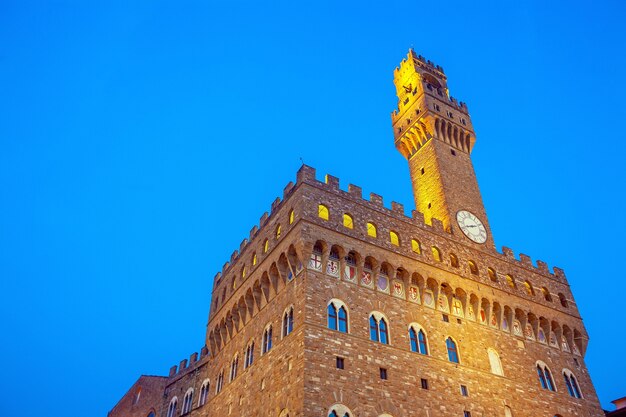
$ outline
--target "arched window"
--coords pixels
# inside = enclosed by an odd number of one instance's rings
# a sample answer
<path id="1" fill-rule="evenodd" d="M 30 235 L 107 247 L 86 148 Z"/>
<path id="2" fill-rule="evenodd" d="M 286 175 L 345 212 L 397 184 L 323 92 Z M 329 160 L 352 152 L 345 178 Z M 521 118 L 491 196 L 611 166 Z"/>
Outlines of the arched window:
<path id="1" fill-rule="evenodd" d="M 267 252 L 269 248 L 269 243 L 268 239 L 265 239 L 263 246 L 263 252 L 266 253 L 267 253 Z"/>
<path id="2" fill-rule="evenodd" d="M 412 239 L 411 244 L 412 251 L 418 254 L 422 253 L 421 252 L 421 248 L 420 243 L 418 240 L 414 239 Z"/>
<path id="3" fill-rule="evenodd" d="M 426 335 L 423 329 L 416 325 L 411 325 L 409 328 L 409 336 L 411 348 L 412 351 L 418 353 L 425 355 L 428 355 L 428 351 Z"/>
<path id="4" fill-rule="evenodd" d="M 277 225 L 275 232 L 275 235 L 276 239 L 279 239 L 281 235 L 281 225 L 279 225 L 281 224 Z"/>
<path id="5" fill-rule="evenodd" d="M 504 416 L 507 417 L 513 417 L 513 414 L 511 408 L 509 406 L 505 406 L 504 411 Z"/>
<path id="6" fill-rule="evenodd" d="M 558 295 L 560 302 L 563 307 L 568 308 L 568 304 L 567 300 L 564 295 L 565 294 L 559 293 L 558 294 Z"/>
<path id="7" fill-rule="evenodd" d="M 225 371 L 221 370 L 218 376 L 216 386 L 216 394 L 221 392 L 221 391 L 223 387 L 224 376 L 224 372 Z"/>
<path id="8" fill-rule="evenodd" d="M 167 408 L 167 417 L 174 417 L 176 414 L 176 409 L 178 406 L 178 398 L 174 397 Z"/>
<path id="9" fill-rule="evenodd" d="M 543 295 L 545 300 L 549 302 L 552 302 L 552 298 L 550 293 L 548 289 L 545 287 L 543 287 L 542 290 Z"/>
<path id="10" fill-rule="evenodd" d="M 348 318 L 347 309 L 345 305 L 342 301 L 336 300 L 331 300 L 327 308 L 328 328 L 332 330 L 337 330 L 344 333 L 348 333 Z"/>
<path id="11" fill-rule="evenodd" d="M 399 237 L 397 233 L 393 231 L 390 231 L 390 243 L 395 246 L 399 246 L 400 244 L 400 242 Z"/>
<path id="12" fill-rule="evenodd" d="M 202 406 L 206 403 L 210 386 L 210 383 L 208 379 L 202 383 L 198 406 Z"/>
<path id="13" fill-rule="evenodd" d="M 564 369 L 563 374 L 564 379 L 568 392 L 570 396 L 578 399 L 582 398 L 581 392 L 578 384 L 576 379 L 571 371 Z"/>
<path id="14" fill-rule="evenodd" d="M 448 356 L 449 361 L 455 363 L 459 363 L 459 357 L 457 345 L 455 341 L 450 337 L 449 336 L 446 340 L 446 345 Z"/>
<path id="15" fill-rule="evenodd" d="M 450 265 L 455 268 L 458 268 L 459 266 L 459 262 L 457 256 L 453 253 L 451 253 L 450 256 Z"/>
<path id="16" fill-rule="evenodd" d="M 244 368 L 248 368 L 249 367 L 253 364 L 254 360 L 254 340 L 253 340 L 248 343 L 248 344 L 246 348 L 245 355 Z"/>
<path id="17" fill-rule="evenodd" d="M 168 408 L 167 417 L 174 417 L 176 413 L 177 408 L 177 404 L 178 400 L 177 397 L 174 397 L 170 402 Z"/>
<path id="18" fill-rule="evenodd" d="M 508 286 L 512 289 L 516 289 L 516 286 L 514 278 L 510 275 L 506 275 L 506 279 Z"/>
<path id="19" fill-rule="evenodd" d="M 182 415 L 186 414 L 190 412 L 191 412 L 192 406 L 193 389 L 189 388 L 184 397 L 183 404 Z"/>
<path id="20" fill-rule="evenodd" d="M 545 363 L 541 362 L 537 362 L 536 368 L 540 383 L 542 388 L 548 390 L 553 391 L 557 391 L 553 381 L 551 373 L 549 369 Z"/>
<path id="21" fill-rule="evenodd" d="M 493 282 L 497 282 L 497 276 L 496 271 L 492 268 L 488 268 L 488 275 L 491 281 Z"/>
<path id="22" fill-rule="evenodd" d="M 468 262 L 468 266 L 471 274 L 473 275 L 477 275 L 479 274 L 477 265 L 474 261 L 470 260 Z"/>
<path id="23" fill-rule="evenodd" d="M 347 213 L 343 215 L 343 226 L 349 229 L 353 229 L 354 225 L 353 224 L 353 218 Z"/>
<path id="24" fill-rule="evenodd" d="M 377 231 L 376 226 L 372 223 L 368 222 L 367 225 L 367 232 L 368 236 L 376 238 L 377 236 Z"/>
<path id="25" fill-rule="evenodd" d="M 432 245 L 431 249 L 434 261 L 441 262 L 441 253 L 439 249 L 437 247 L 433 246 Z"/>
<path id="26" fill-rule="evenodd" d="M 155 412 L 152 410 L 151 410 L 148 415 L 147 417 L 155 417 Z"/>
<path id="27" fill-rule="evenodd" d="M 502 365 L 498 354 L 494 349 L 490 348 L 488 350 L 488 355 L 491 371 L 494 374 L 502 376 L 504 375 Z"/>
<path id="28" fill-rule="evenodd" d="M 388 324 L 385 318 L 379 313 L 374 312 L 370 316 L 369 322 L 370 324 L 370 340 L 378 342 L 385 344 L 389 344 Z"/>
<path id="29" fill-rule="evenodd" d="M 319 204 L 318 209 L 318 217 L 324 220 L 329 220 L 329 208 L 322 204 Z"/>
<path id="30" fill-rule="evenodd" d="M 532 285 L 529 281 L 525 281 L 524 284 L 524 285 L 527 295 L 532 296 L 534 296 L 535 295 L 533 286 Z"/>
<path id="31" fill-rule="evenodd" d="M 230 377 L 230 382 L 231 382 L 237 377 L 238 369 L 238 355 L 236 354 L 233 358 L 231 362 Z"/>
<path id="32" fill-rule="evenodd" d="M 262 354 L 268 353 L 271 350 L 272 346 L 272 327 L 270 324 L 265 330 L 263 336 Z"/>
<path id="33" fill-rule="evenodd" d="M 295 216 L 293 208 L 289 213 L 289 224 L 292 224 L 294 221 Z"/>
<path id="34" fill-rule="evenodd" d="M 288 335 L 293 331 L 294 317 L 293 307 L 290 307 L 284 312 L 283 317 L 282 332 L 282 336 L 283 338 Z"/>
<path id="35" fill-rule="evenodd" d="M 253 253 L 252 258 L 252 265 L 255 266 L 256 266 L 257 262 L 257 257 L 256 253 Z"/>

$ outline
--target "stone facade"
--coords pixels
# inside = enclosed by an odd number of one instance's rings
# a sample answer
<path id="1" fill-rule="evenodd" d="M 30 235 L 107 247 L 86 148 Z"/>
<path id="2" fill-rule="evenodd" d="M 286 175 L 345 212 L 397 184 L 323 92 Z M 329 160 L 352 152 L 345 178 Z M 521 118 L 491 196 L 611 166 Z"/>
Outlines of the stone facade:
<path id="1" fill-rule="evenodd" d="M 549 270 L 545 263 L 520 254 L 518 260 L 510 248 L 496 252 L 469 155 L 475 139 L 466 105 L 448 97 L 443 70 L 411 52 L 395 74 L 400 107 L 392 116 L 397 146 L 409 162 L 417 208 L 408 218 L 402 205 L 393 201 L 388 209 L 376 193 L 364 200 L 360 187 L 349 185 L 346 192 L 332 175 L 319 182 L 313 167 L 301 166 L 296 181 L 285 186 L 283 198 L 276 201 L 215 278 L 205 348 L 171 369 L 161 394 L 151 405 L 159 416 L 228 416 L 309 417 L 334 415 L 354 417 L 471 416 L 599 416 L 603 414 L 583 359 L 589 339 L 562 269 Z M 482 245 L 469 239 L 456 222 L 456 212 L 467 209 L 480 219 L 488 234 Z M 331 329 L 337 318 L 328 311 L 343 306 L 346 314 L 347 331 Z M 371 316 L 379 326 L 385 321 L 387 344 L 372 340 Z M 410 329 L 423 333 L 425 352 L 413 352 Z M 453 341 L 459 363 L 451 360 L 449 349 Z M 136 415 L 120 413 L 124 398 L 109 415 Z M 190 410 L 182 409 L 190 395 Z M 375 334 L 383 335 L 382 327 L 375 327 Z"/>

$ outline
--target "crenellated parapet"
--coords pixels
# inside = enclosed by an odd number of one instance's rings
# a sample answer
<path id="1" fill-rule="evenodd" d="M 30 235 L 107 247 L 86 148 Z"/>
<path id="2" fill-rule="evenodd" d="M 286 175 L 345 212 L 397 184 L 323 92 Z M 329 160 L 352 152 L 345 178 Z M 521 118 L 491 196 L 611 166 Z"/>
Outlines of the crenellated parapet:
<path id="1" fill-rule="evenodd" d="M 206 360 L 210 356 L 208 348 L 204 345 L 199 352 L 194 352 L 187 358 L 181 360 L 178 365 L 174 365 L 170 367 L 168 377 L 171 378 L 176 378 L 185 374 L 191 370 L 196 369 L 199 362 Z"/>
<path id="2" fill-rule="evenodd" d="M 431 225 L 424 222 L 424 214 L 415 210 L 411 211 L 411 217 L 405 214 L 404 205 L 393 201 L 390 208 L 385 207 L 383 197 L 375 193 L 371 193 L 368 200 L 362 196 L 362 187 L 349 183 L 347 191 L 341 190 L 339 178 L 329 175 L 325 175 L 326 181 L 321 181 L 316 178 L 316 170 L 312 167 L 303 165 L 298 172 L 298 184 L 306 183 L 334 194 L 338 194 L 345 198 L 351 199 L 352 203 L 367 207 L 431 233 L 442 236 L 452 236 L 449 231 L 444 230 L 441 221 L 435 218 Z M 540 260 L 534 265 L 530 256 L 520 253 L 518 259 L 512 249 L 505 246 L 500 253 L 489 251 L 489 255 L 530 271 L 550 278 L 565 284 L 567 283 L 563 270 L 557 267 L 552 268 L 554 272 L 550 272 L 546 263 Z"/>
<path id="3" fill-rule="evenodd" d="M 240 260 L 252 252 L 259 263 L 263 255 L 265 242 L 275 245 L 275 239 L 271 239 L 276 226 L 272 220 L 277 216 L 283 204 L 297 188 L 304 184 L 311 185 L 321 190 L 348 200 L 352 205 L 375 211 L 385 219 L 380 222 L 386 224 L 395 221 L 401 235 L 404 228 L 415 228 L 416 234 L 422 236 L 431 234 L 435 237 L 445 237 L 452 240 L 456 240 L 452 233 L 444 227 L 439 219 L 433 218 L 429 224 L 424 221 L 424 213 L 414 210 L 407 217 L 403 204 L 392 201 L 389 208 L 385 206 L 383 197 L 375 193 L 370 193 L 369 198 L 364 198 L 361 187 L 350 183 L 345 191 L 341 189 L 339 178 L 327 174 L 324 181 L 316 179 L 316 169 L 304 164 L 297 172 L 295 184 L 291 182 L 286 186 L 282 200 L 278 198 L 271 204 L 272 210 L 261 215 L 259 226 L 254 226 L 251 230 L 249 238 L 242 241 L 239 250 L 235 250 L 220 272 L 215 275 L 214 282 L 213 300 L 211 316 L 234 291 L 231 283 L 239 280 L 243 282 L 245 277 L 241 277 L 242 271 L 250 272 L 254 267 L 249 259 Z M 562 269 L 555 266 L 551 272 L 545 262 L 538 260 L 535 265 L 530 257 L 521 253 L 518 260 L 511 248 L 503 247 L 501 252 L 487 250 L 488 256 L 508 263 L 515 267 L 543 276 L 548 279 L 567 285 L 567 280 Z M 279 223 L 286 230 L 290 227 L 289 220 Z M 313 211 L 317 210 L 316 203 L 311 203 L 308 208 Z M 401 250 L 390 245 L 389 250 Z M 302 218 L 304 213 L 298 212 L 297 217 Z M 473 257 L 479 257 L 485 254 L 477 254 Z M 314 214 L 311 219 L 316 220 Z"/>

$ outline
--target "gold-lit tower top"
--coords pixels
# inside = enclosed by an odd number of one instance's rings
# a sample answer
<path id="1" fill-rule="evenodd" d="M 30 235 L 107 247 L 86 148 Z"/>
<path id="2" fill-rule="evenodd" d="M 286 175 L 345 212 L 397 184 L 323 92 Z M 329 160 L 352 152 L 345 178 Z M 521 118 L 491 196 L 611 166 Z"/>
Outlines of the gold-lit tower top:
<path id="1" fill-rule="evenodd" d="M 407 58 L 402 61 L 400 67 L 394 70 L 394 82 L 398 99 L 398 109 L 391 114 L 396 146 L 403 155 L 408 158 L 433 136 L 464 152 L 470 152 L 476 140 L 466 104 L 458 101 L 449 95 L 446 76 L 442 67 L 433 63 L 410 49 Z"/>
<path id="2" fill-rule="evenodd" d="M 408 55 L 394 71 L 394 82 L 398 99 L 398 109 L 392 113 L 395 146 L 408 161 L 417 211 L 423 212 L 426 223 L 430 224 L 433 218 L 440 220 L 446 230 L 470 237 L 470 244 L 486 244 L 493 247 L 493 241 L 470 157 L 475 141 L 475 135 L 466 104 L 450 97 L 444 69 L 410 50 Z M 480 226 L 480 236 L 473 236 L 469 233 Z M 463 224 L 471 221 L 476 224 Z"/>

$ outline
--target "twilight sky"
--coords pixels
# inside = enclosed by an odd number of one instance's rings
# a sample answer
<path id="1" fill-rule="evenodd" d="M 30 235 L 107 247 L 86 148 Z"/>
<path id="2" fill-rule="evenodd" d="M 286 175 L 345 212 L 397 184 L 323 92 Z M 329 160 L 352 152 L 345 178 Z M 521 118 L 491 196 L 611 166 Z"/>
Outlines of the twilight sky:
<path id="1" fill-rule="evenodd" d="M 496 243 L 564 268 L 591 339 L 586 360 L 603 406 L 612 409 L 611 400 L 626 395 L 622 296 L 626 291 L 622 242 L 626 233 L 625 198 L 626 106 L 626 4 L 622 1 L 355 2 L 130 1 L 1 1 L 0 6 L 0 319 L 2 368 L 0 414 L 5 417 L 65 417 L 104 416 L 141 374 L 161 374 L 203 346 L 212 279 L 300 167 L 300 159 L 317 168 L 320 179 L 327 172 L 340 178 L 343 189 L 350 182 L 383 196 L 388 207 L 392 200 L 413 206 L 407 163 L 394 148 L 390 113 L 396 106 L 392 73 L 410 47 L 444 67 L 452 96 L 467 102 L 478 138 L 472 157 Z"/>

